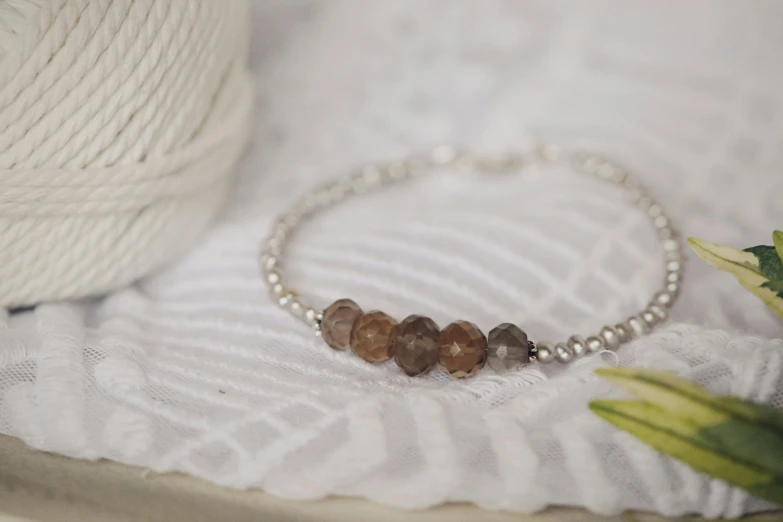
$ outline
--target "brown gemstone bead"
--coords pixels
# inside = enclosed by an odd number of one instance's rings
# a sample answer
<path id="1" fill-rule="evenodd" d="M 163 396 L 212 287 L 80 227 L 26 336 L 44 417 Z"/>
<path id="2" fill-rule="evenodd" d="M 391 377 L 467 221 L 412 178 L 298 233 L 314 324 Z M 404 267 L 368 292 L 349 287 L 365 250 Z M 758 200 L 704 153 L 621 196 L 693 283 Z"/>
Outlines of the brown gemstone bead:
<path id="1" fill-rule="evenodd" d="M 418 315 L 411 315 L 398 324 L 393 341 L 394 360 L 397 364 L 407 375 L 412 376 L 423 374 L 428 372 L 438 363 L 439 357 L 438 347 L 439 329 L 436 323 L 430 318 Z"/>
<path id="2" fill-rule="evenodd" d="M 357 355 L 366 361 L 373 363 L 383 362 L 391 358 L 393 354 L 393 336 L 397 323 L 395 319 L 380 311 L 371 311 L 362 315 L 355 321 L 351 334 L 351 348 Z"/>
<path id="3" fill-rule="evenodd" d="M 442 330 L 439 337 L 439 353 L 440 363 L 449 374 L 457 378 L 462 378 L 470 376 L 484 366 L 487 352 L 487 339 L 474 323 L 466 321 L 455 321 Z"/>
<path id="4" fill-rule="evenodd" d="M 489 331 L 488 338 L 487 363 L 495 371 L 502 372 L 513 369 L 521 365 L 529 362 L 529 355 L 528 338 L 527 334 L 515 325 L 508 323 L 504 323 Z"/>
<path id="5" fill-rule="evenodd" d="M 354 323 L 358 317 L 362 315 L 362 310 L 355 302 L 349 299 L 339 299 L 324 310 L 321 325 L 322 336 L 325 342 L 332 348 L 336 350 L 345 350 L 349 348 L 352 328 Z"/>

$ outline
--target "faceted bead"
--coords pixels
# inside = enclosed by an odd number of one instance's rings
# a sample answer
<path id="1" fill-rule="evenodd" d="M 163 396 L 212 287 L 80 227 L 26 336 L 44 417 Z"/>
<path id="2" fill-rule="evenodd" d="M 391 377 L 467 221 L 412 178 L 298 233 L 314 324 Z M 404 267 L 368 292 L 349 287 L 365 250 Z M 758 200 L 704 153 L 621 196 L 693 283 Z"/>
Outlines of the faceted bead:
<path id="1" fill-rule="evenodd" d="M 354 323 L 358 317 L 362 315 L 362 310 L 355 302 L 349 299 L 339 299 L 324 310 L 321 325 L 322 336 L 326 343 L 332 348 L 336 350 L 345 350 L 349 348 L 352 328 Z"/>
<path id="2" fill-rule="evenodd" d="M 470 376 L 484 366 L 487 352 L 487 339 L 477 326 L 467 321 L 455 321 L 442 330 L 439 337 L 439 353 L 440 363 L 449 374 L 457 378 L 462 378 Z"/>
<path id="3" fill-rule="evenodd" d="M 373 363 L 377 363 L 385 361 L 391 358 L 393 354 L 393 336 L 397 323 L 395 319 L 380 311 L 371 311 L 360 316 L 353 325 L 350 344 L 353 351 L 364 360 Z"/>
<path id="4" fill-rule="evenodd" d="M 495 371 L 502 372 L 514 369 L 529 362 L 528 335 L 515 325 L 508 323 L 503 323 L 490 331 L 488 335 L 487 364 Z"/>
<path id="5" fill-rule="evenodd" d="M 393 349 L 395 362 L 407 375 L 412 376 L 427 373 L 438 363 L 439 357 L 438 347 L 439 329 L 437 325 L 432 319 L 417 315 L 411 315 L 398 324 L 396 329 Z"/>

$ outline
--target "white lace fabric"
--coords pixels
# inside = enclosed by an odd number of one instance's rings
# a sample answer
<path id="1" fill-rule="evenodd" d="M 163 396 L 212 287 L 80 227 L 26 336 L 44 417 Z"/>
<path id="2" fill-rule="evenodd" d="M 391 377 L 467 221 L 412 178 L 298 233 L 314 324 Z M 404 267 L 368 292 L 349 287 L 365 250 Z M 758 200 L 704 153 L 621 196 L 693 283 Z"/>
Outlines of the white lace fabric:
<path id="1" fill-rule="evenodd" d="M 668 326 L 611 354 L 588 358 L 570 366 L 534 366 L 502 377 L 488 369 L 461 382 L 440 372 L 409 379 L 391 363 L 370 366 L 349 353 L 336 353 L 273 304 L 257 271 L 257 249 L 272 220 L 303 191 L 364 161 L 397 157 L 441 143 L 464 143 L 479 151 L 529 145 L 535 137 L 605 153 L 647 181 L 685 234 L 738 246 L 762 245 L 783 221 L 783 98 L 778 87 L 783 76 L 783 15 L 773 2 L 690 2 L 679 5 L 647 2 L 304 2 L 255 5 L 255 41 L 251 58 L 257 81 L 257 126 L 229 209 L 196 250 L 175 265 L 99 302 L 47 304 L 0 322 L 0 432 L 17 436 L 36 447 L 82 458 L 108 458 L 161 471 L 182 471 L 222 485 L 308 500 L 334 494 L 359 496 L 402 508 L 423 508 L 449 501 L 468 501 L 487 508 L 530 512 L 552 504 L 578 505 L 603 514 L 638 508 L 668 515 L 736 516 L 769 506 L 660 454 L 597 418 L 586 407 L 590 399 L 625 395 L 592 373 L 597 366 L 616 364 L 666 370 L 701 383 L 714 393 L 735 395 L 783 407 L 782 328 L 765 307 L 727 276 L 691 258 L 681 299 Z M 458 318 L 474 321 L 485 331 L 501 322 L 517 322 L 535 339 L 560 340 L 619 320 L 648 302 L 663 273 L 653 232 L 639 211 L 626 206 L 613 188 L 561 168 L 532 168 L 517 176 L 499 177 L 446 173 L 347 202 L 307 225 L 286 256 L 287 281 L 321 307 L 342 296 L 398 317 L 421 312 L 443 325 Z"/>

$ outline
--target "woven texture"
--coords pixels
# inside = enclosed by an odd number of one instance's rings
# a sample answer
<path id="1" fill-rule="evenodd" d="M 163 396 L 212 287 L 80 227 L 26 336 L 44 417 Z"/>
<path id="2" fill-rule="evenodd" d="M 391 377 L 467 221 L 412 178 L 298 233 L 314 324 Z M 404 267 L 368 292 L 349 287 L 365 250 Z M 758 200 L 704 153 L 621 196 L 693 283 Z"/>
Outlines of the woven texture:
<path id="1" fill-rule="evenodd" d="M 0 429 L 37 447 L 83 458 L 110 458 L 160 471 L 180 470 L 232 488 L 256 488 L 296 499 L 350 494 L 405 508 L 422 508 L 448 501 L 468 501 L 490 509 L 533 511 L 552 503 L 578 505 L 605 514 L 636 507 L 669 515 L 693 512 L 711 516 L 735 516 L 767 506 L 664 457 L 598 419 L 585 408 L 591 398 L 619 395 L 615 388 L 591 374 L 597 365 L 620 364 L 667 370 L 698 381 L 715 393 L 734 394 L 783 407 L 783 346 L 780 323 L 729 277 L 691 259 L 683 296 L 668 327 L 613 354 L 585 359 L 571 367 L 533 367 L 502 377 L 488 369 L 467 381 L 453 381 L 440 370 L 422 378 L 408 378 L 391 363 L 375 366 L 329 348 L 270 302 L 255 265 L 258 246 L 273 218 L 310 186 L 367 160 L 394 158 L 444 142 L 461 142 L 484 152 L 529 144 L 534 136 L 607 154 L 647 181 L 685 233 L 736 246 L 767 243 L 772 229 L 783 224 L 783 162 L 782 15 L 775 2 L 686 2 L 673 12 L 666 2 L 489 2 L 487 1 L 257 3 L 251 62 L 257 78 L 257 128 L 229 209 L 203 243 L 180 263 L 98 303 L 54 303 L 11 317 L 0 334 Z M 345 203 L 304 228 L 286 257 L 287 280 L 320 307 L 343 295 L 399 318 L 415 312 L 431 316 L 441 325 L 466 318 L 486 330 L 503 321 L 520 323 L 534 339 L 560 339 L 617 321 L 646 304 L 663 276 L 654 234 L 639 211 L 626 207 L 613 188 L 560 168 L 543 168 L 501 178 L 447 173 Z"/>
<path id="2" fill-rule="evenodd" d="M 1 0 L 0 5 L 0 307 L 30 306 L 45 301 L 81 298 L 124 286 L 186 252 L 212 223 L 227 195 L 233 171 L 249 132 L 252 87 L 245 63 L 248 40 L 246 1 L 230 1 L 225 8 L 209 0 Z"/>

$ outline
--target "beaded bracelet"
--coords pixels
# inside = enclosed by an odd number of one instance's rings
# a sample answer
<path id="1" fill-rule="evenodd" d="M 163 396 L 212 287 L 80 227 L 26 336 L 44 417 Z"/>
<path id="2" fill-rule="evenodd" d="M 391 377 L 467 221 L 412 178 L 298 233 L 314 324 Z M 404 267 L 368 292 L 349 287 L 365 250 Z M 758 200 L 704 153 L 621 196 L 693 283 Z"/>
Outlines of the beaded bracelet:
<path id="1" fill-rule="evenodd" d="M 617 347 L 647 333 L 668 317 L 668 311 L 678 296 L 683 270 L 683 256 L 678 236 L 662 206 L 653 199 L 639 181 L 620 167 L 598 156 L 579 152 L 570 154 L 553 145 L 545 145 L 528 152 L 512 153 L 499 157 L 479 158 L 453 147 L 438 147 L 429 153 L 398 162 L 368 165 L 357 172 L 322 186 L 303 196 L 290 211 L 277 219 L 261 253 L 261 267 L 273 297 L 282 308 L 311 327 L 334 350 L 351 350 L 365 361 L 379 363 L 393 358 L 399 367 L 410 376 L 425 374 L 439 363 L 453 377 L 461 378 L 473 375 L 487 363 L 496 371 L 508 371 L 534 361 L 545 365 L 554 361 L 565 364 L 585 355 Z M 504 323 L 491 330 L 486 337 L 474 323 L 462 320 L 451 323 L 441 331 L 432 319 L 414 314 L 399 322 L 381 311 L 364 312 L 352 299 L 339 299 L 322 311 L 305 304 L 296 293 L 283 285 L 280 260 L 284 245 L 298 225 L 317 210 L 334 204 L 350 196 L 415 177 L 445 167 L 491 173 L 508 173 L 518 171 L 535 161 L 552 162 L 569 161 L 576 169 L 622 187 L 628 200 L 646 213 L 656 229 L 663 249 L 666 273 L 664 285 L 644 310 L 613 326 L 607 324 L 598 334 L 585 338 L 575 335 L 561 343 L 531 342 L 524 331 L 514 324 Z"/>

